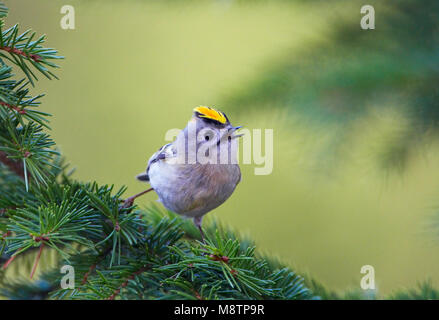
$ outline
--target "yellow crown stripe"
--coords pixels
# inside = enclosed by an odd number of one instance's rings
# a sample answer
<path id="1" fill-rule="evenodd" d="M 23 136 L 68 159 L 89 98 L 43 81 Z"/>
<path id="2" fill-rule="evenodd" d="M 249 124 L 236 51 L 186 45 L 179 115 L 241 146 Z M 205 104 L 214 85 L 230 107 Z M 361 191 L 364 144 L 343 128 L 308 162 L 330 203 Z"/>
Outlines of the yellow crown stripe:
<path id="1" fill-rule="evenodd" d="M 198 116 L 201 117 L 214 120 L 224 124 L 227 122 L 227 119 L 223 113 L 209 107 L 205 106 L 201 106 L 194 108 L 194 112 L 196 112 L 200 115 Z"/>

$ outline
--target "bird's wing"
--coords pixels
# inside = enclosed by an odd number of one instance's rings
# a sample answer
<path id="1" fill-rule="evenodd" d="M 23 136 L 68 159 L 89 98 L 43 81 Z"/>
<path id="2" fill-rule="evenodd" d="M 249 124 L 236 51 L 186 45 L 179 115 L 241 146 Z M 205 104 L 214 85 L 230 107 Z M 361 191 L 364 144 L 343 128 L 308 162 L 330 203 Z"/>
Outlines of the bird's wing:
<path id="1" fill-rule="evenodd" d="M 149 181 L 149 170 L 151 165 L 156 162 L 171 157 L 175 156 L 176 152 L 173 147 L 171 142 L 161 147 L 157 152 L 152 155 L 148 162 L 148 166 L 147 167 L 146 172 L 139 174 L 136 178 L 141 181 Z"/>

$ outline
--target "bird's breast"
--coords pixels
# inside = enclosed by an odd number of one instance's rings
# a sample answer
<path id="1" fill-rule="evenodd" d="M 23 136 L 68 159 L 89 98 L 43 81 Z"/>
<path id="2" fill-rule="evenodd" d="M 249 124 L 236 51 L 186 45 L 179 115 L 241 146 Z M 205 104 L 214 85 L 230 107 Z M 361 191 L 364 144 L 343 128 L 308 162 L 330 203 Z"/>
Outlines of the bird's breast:
<path id="1" fill-rule="evenodd" d="M 164 206 L 172 211 L 183 215 L 192 216 L 202 215 L 211 210 L 217 207 L 230 197 L 240 180 L 241 173 L 238 165 L 208 164 L 170 164 L 165 161 L 160 161 L 152 165 L 149 172 L 151 186 L 154 188 Z"/>

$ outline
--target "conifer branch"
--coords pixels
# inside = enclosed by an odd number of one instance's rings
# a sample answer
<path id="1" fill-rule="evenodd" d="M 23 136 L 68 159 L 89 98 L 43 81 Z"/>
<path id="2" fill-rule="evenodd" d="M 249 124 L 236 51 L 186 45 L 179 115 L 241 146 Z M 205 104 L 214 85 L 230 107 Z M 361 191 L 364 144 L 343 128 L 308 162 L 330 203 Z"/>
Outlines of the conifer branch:
<path id="1" fill-rule="evenodd" d="M 37 268 L 38 264 L 40 260 L 41 255 L 44 248 L 44 241 L 46 240 L 42 240 L 39 249 L 38 253 L 31 271 L 30 278 L 32 279 L 34 275 Z"/>
<path id="2" fill-rule="evenodd" d="M 23 109 L 25 108 L 20 108 L 16 106 L 14 106 L 2 101 L 0 101 L 0 105 L 4 106 L 10 109 L 18 112 L 19 114 L 23 115 L 27 113 L 27 110 Z"/>
<path id="3" fill-rule="evenodd" d="M 0 47 L 0 51 L 1 50 L 8 52 L 12 54 L 18 55 L 26 58 L 31 59 L 35 62 L 41 62 L 41 58 L 39 55 L 35 54 L 31 54 L 27 53 L 22 50 L 16 49 L 18 48 L 7 47 L 3 46 L 5 47 Z"/>
<path id="4" fill-rule="evenodd" d="M 4 164 L 5 166 L 9 168 L 9 170 L 19 176 L 24 179 L 23 163 L 15 161 L 9 158 L 8 157 L 6 153 L 2 151 L 0 151 L 0 162 Z M 4 209 L 3 209 L 1 210 L 6 210 Z"/>
<path id="5" fill-rule="evenodd" d="M 115 299 L 117 295 L 119 295 L 122 289 L 123 288 L 127 287 L 128 284 L 130 280 L 134 280 L 135 276 L 136 276 L 142 273 L 147 270 L 145 267 L 141 267 L 141 268 L 133 272 L 127 277 L 125 281 L 121 283 L 121 285 L 106 299 L 109 300 L 113 300 Z"/>

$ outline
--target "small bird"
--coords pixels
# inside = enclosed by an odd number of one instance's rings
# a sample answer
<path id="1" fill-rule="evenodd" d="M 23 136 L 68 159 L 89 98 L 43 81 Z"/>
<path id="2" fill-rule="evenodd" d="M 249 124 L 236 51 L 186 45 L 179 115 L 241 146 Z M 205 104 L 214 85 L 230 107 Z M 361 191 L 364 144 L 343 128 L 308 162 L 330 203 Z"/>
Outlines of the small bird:
<path id="1" fill-rule="evenodd" d="M 173 142 L 163 146 L 150 158 L 145 172 L 138 175 L 137 180 L 149 182 L 152 188 L 127 199 L 125 203 L 132 204 L 137 197 L 153 190 L 158 194 L 159 200 L 167 209 L 185 217 L 193 219 L 194 223 L 200 231 L 203 242 L 205 237 L 202 228 L 202 220 L 204 215 L 222 204 L 231 196 L 241 179 L 241 172 L 237 160 L 237 138 L 243 135 L 235 133 L 241 126 L 235 127 L 231 125 L 226 115 L 222 112 L 206 106 L 201 106 L 194 109 L 193 115 L 186 128 L 182 130 Z"/>

